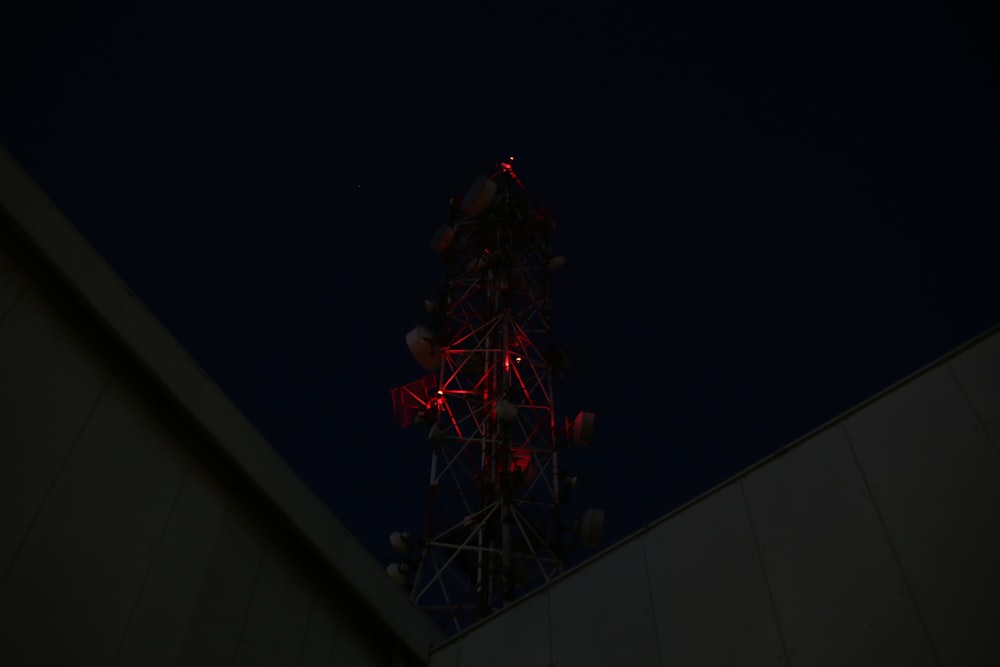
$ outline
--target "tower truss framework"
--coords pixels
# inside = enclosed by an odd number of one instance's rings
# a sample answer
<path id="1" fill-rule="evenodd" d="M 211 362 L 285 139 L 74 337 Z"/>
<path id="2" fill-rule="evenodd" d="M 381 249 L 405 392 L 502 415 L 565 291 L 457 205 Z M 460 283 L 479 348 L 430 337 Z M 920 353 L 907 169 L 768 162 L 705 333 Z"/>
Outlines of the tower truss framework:
<path id="1" fill-rule="evenodd" d="M 562 499 L 573 479 L 559 471 L 559 449 L 589 443 L 594 415 L 582 412 L 572 421 L 558 419 L 554 410 L 553 379 L 564 360 L 551 339 L 550 273 L 564 261 L 549 251 L 549 238 L 555 226 L 545 209 L 536 207 L 509 162 L 501 162 L 497 173 L 479 178 L 462 199 L 452 199 L 452 221 L 440 229 L 431 243 L 448 268 L 439 298 L 427 301 L 428 322 L 417 326 L 406 338 L 415 357 L 430 374 L 393 392 L 396 411 L 402 425 L 425 424 L 431 451 L 426 527 L 421 537 L 396 533 L 390 539 L 399 551 L 410 554 L 409 562 L 390 565 L 390 573 L 407 586 L 414 603 L 458 629 L 504 606 L 521 594 L 555 578 L 565 566 L 568 552 L 579 544 L 581 522 L 566 519 Z M 596 540 L 602 515 L 589 509 L 584 527 L 584 542 Z"/>

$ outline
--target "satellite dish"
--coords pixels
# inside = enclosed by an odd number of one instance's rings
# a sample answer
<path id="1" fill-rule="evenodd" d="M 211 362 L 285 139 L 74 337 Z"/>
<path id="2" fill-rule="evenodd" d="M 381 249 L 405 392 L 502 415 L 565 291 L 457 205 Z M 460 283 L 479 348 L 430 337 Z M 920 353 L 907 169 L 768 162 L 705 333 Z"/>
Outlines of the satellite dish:
<path id="1" fill-rule="evenodd" d="M 571 437 L 574 444 L 581 447 L 587 447 L 591 444 L 593 433 L 595 417 L 593 413 L 580 411 L 573 421 Z"/>
<path id="2" fill-rule="evenodd" d="M 431 246 L 437 253 L 442 253 L 451 245 L 455 235 L 455 228 L 449 224 L 445 224 L 440 227 L 432 238 Z"/>
<path id="3" fill-rule="evenodd" d="M 403 584 L 406 583 L 408 572 L 409 574 L 409 566 L 405 564 L 391 563 L 385 568 L 390 579 L 399 584 Z"/>
<path id="4" fill-rule="evenodd" d="M 515 405 L 505 399 L 502 399 L 497 402 L 496 409 L 497 417 L 502 420 L 509 421 L 513 421 L 516 417 L 517 413 L 517 409 Z"/>
<path id="5" fill-rule="evenodd" d="M 485 175 L 481 175 L 473 184 L 462 199 L 461 208 L 468 216 L 475 217 L 487 209 L 492 202 L 497 186 L 496 182 Z"/>
<path id="6" fill-rule="evenodd" d="M 412 537 L 409 533 L 396 531 L 390 534 L 389 540 L 392 547 L 399 553 L 407 553 L 410 549 L 412 541 Z"/>
<path id="7" fill-rule="evenodd" d="M 579 527 L 579 534 L 582 542 L 589 547 L 595 547 L 599 545 L 603 535 L 605 514 L 603 509 L 590 508 L 584 512 L 580 520 Z"/>
<path id="8" fill-rule="evenodd" d="M 426 370 L 434 370 L 440 365 L 440 358 L 437 346 L 432 343 L 432 332 L 426 325 L 418 324 L 406 335 L 406 342 L 412 354 L 419 364 Z"/>

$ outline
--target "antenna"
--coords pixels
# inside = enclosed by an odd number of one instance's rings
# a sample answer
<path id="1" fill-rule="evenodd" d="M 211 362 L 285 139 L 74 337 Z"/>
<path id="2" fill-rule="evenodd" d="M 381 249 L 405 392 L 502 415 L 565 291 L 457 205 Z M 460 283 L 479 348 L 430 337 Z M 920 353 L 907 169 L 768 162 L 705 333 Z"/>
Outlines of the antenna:
<path id="1" fill-rule="evenodd" d="M 554 224 L 546 209 L 534 206 L 509 157 L 493 174 L 478 177 L 462 198 L 451 198 L 451 219 L 434 234 L 430 244 L 446 268 L 441 294 L 425 302 L 427 320 L 416 325 L 404 338 L 416 361 L 429 374 L 391 391 L 397 420 L 401 426 L 421 425 L 427 429 L 431 455 L 426 525 L 422 537 L 403 532 L 392 533 L 389 540 L 403 560 L 388 566 L 387 574 L 407 589 L 414 603 L 435 616 L 446 629 L 459 630 L 561 574 L 573 549 L 598 545 L 603 529 L 604 511 L 591 509 L 575 520 L 567 515 L 566 494 L 577 478 L 559 467 L 559 450 L 590 446 L 594 430 L 594 414 L 585 412 L 560 420 L 554 411 L 553 380 L 565 358 L 552 341 L 549 290 L 552 275 L 566 260 L 550 252 L 549 243 Z"/>

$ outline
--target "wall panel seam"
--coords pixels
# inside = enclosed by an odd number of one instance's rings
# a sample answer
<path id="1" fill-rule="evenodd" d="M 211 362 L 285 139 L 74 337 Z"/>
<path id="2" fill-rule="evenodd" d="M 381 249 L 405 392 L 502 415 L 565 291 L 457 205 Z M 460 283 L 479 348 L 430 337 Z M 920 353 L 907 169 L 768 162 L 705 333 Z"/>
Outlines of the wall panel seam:
<path id="1" fill-rule="evenodd" d="M 552 635 L 552 628 L 555 628 L 556 620 L 552 616 L 552 590 L 551 588 L 545 592 L 545 603 L 549 609 L 549 664 L 556 665 L 556 645 L 555 640 Z M 458 667 L 462 666 L 462 642 L 458 642 L 455 646 L 456 652 L 455 660 Z"/>
<path id="2" fill-rule="evenodd" d="M 317 596 L 315 592 L 311 590 L 312 594 L 310 597 L 308 611 L 303 622 L 302 634 L 300 640 L 300 645 L 297 654 L 296 664 L 304 664 L 307 657 L 307 651 L 309 643 L 312 619 L 316 606 Z"/>
<path id="3" fill-rule="evenodd" d="M 758 560 L 768 597 L 780 643 L 782 648 L 785 665 L 791 665 L 789 651 L 782 627 L 780 618 L 762 553 L 762 549 L 751 511 L 743 479 L 740 479 L 738 483 L 757 555 Z"/>
<path id="4" fill-rule="evenodd" d="M 74 437 L 71 446 L 64 456 L 36 508 L 31 519 L 9 561 L 0 575 L 0 592 L 5 587 L 9 575 L 34 528 L 43 509 L 52 491 L 58 482 L 74 452 L 83 434 L 87 428 L 110 383 L 110 372 L 105 376 L 98 394 L 91 405 L 83 422 Z"/>
<path id="5" fill-rule="evenodd" d="M 266 540 L 264 540 L 258 562 L 249 598 L 248 598 L 241 623 L 236 646 L 233 653 L 232 666 L 237 665 L 245 639 L 246 627 L 258 590 L 264 566 L 265 561 L 268 555 L 268 545 Z"/>
<path id="6" fill-rule="evenodd" d="M 0 326 L 2 326 L 8 316 L 14 309 L 23 296 L 27 291 L 30 284 L 26 279 L 24 286 L 23 284 L 11 303 L 0 315 Z"/>
<path id="7" fill-rule="evenodd" d="M 907 595 L 916 614 L 932 655 L 936 664 L 944 665 L 932 637 L 909 580 L 887 526 L 871 488 L 869 481 L 855 449 L 845 421 L 841 421 L 839 425 L 859 472 L 867 495 L 871 503 L 891 554 L 902 579 Z"/>
<path id="8" fill-rule="evenodd" d="M 988 429 L 984 420 L 972 401 L 960 379 L 949 362 L 944 365 L 953 379 L 963 399 L 973 414 L 982 431 L 991 445 L 995 453 L 1000 457 L 1000 444 L 998 444 Z"/>
<path id="9" fill-rule="evenodd" d="M 189 458 L 188 463 L 175 492 L 172 500 L 170 509 L 165 518 L 157 539 L 155 547 L 150 557 L 134 600 L 124 629 L 120 638 L 111 665 L 118 664 L 122 648 L 131 630 L 137 608 L 148 584 L 149 577 L 163 544 L 170 523 L 194 462 Z"/>
<path id="10" fill-rule="evenodd" d="M 646 588 L 651 617 L 653 622 L 654 636 L 657 646 L 657 663 L 662 667 L 664 664 L 663 650 L 660 641 L 659 625 L 657 621 L 654 596 L 652 588 L 652 583 L 648 556 L 646 548 L 646 538 L 649 533 L 644 533 L 640 541 L 643 558 L 646 581 Z"/>

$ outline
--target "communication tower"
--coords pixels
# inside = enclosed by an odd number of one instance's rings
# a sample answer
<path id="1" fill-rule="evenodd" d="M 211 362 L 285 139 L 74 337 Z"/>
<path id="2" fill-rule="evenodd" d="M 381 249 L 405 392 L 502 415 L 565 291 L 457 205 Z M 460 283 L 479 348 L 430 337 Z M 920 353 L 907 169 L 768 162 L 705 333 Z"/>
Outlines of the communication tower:
<path id="1" fill-rule="evenodd" d="M 512 158 L 499 163 L 496 173 L 480 176 L 463 196 L 451 199 L 451 219 L 434 234 L 431 244 L 446 268 L 440 293 L 425 302 L 427 318 L 406 334 L 406 344 L 427 375 L 392 391 L 394 411 L 401 426 L 421 425 L 428 430 L 430 469 L 426 523 L 422 534 L 393 532 L 389 540 L 404 559 L 387 567 L 388 575 L 407 588 L 414 603 L 456 630 L 498 609 L 524 593 L 554 578 L 566 566 L 569 553 L 581 546 L 596 546 L 603 529 L 603 510 L 589 509 L 577 518 L 567 516 L 566 494 L 577 478 L 559 469 L 559 452 L 569 447 L 587 447 L 593 435 L 594 414 L 585 412 L 561 420 L 554 411 L 553 381 L 566 360 L 551 338 L 549 287 L 551 273 L 566 261 L 550 251 L 549 243 L 555 224 L 545 208 L 536 206 L 512 167 Z"/>

